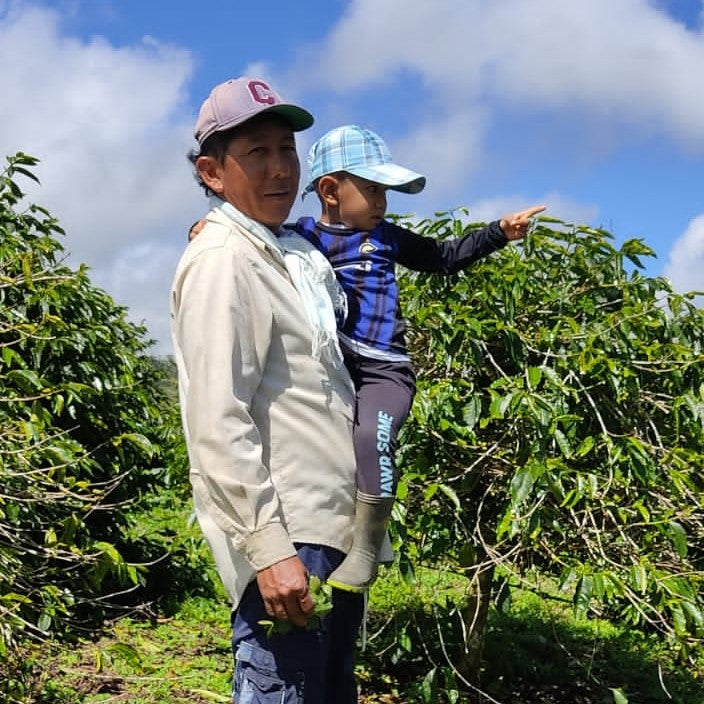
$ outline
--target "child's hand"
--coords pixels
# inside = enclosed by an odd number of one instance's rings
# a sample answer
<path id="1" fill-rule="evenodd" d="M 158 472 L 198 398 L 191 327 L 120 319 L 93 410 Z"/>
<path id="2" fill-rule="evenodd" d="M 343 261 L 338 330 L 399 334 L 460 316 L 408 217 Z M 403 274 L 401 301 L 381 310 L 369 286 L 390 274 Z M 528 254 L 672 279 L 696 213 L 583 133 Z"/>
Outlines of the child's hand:
<path id="1" fill-rule="evenodd" d="M 190 242 L 193 238 L 199 234 L 206 224 L 206 219 L 201 219 L 194 223 L 191 227 L 188 234 L 188 241 Z"/>
<path id="2" fill-rule="evenodd" d="M 521 239 L 526 236 L 533 221 L 533 216 L 545 210 L 547 206 L 539 205 L 502 217 L 499 224 L 507 238 L 510 241 Z"/>

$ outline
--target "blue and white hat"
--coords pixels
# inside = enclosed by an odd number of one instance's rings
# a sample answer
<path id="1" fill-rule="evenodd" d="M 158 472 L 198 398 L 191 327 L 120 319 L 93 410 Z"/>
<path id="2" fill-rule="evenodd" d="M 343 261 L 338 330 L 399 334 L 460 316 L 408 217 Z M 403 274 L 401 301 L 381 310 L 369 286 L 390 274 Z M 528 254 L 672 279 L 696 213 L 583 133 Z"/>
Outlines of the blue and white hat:
<path id="1" fill-rule="evenodd" d="M 310 148 L 308 159 L 310 181 L 303 192 L 303 196 L 315 190 L 315 182 L 324 175 L 342 171 L 383 185 L 393 190 L 411 194 L 418 193 L 423 190 L 426 180 L 424 176 L 394 163 L 388 148 L 383 139 L 373 131 L 354 125 L 346 125 L 334 129 L 325 134 Z"/>

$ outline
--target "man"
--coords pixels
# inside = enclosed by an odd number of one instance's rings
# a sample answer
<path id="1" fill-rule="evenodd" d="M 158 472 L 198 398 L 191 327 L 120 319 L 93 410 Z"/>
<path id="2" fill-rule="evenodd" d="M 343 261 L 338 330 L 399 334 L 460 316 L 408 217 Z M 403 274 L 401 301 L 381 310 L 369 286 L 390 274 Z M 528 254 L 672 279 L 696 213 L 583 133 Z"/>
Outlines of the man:
<path id="1" fill-rule="evenodd" d="M 357 702 L 353 671 L 353 651 L 362 608 L 360 595 L 334 592 L 332 610 L 315 631 L 304 628 L 315 609 L 308 587 L 309 573 L 325 579 L 342 560 L 351 543 L 355 489 L 355 460 L 352 439 L 354 389 L 341 360 L 336 338 L 334 304 L 344 304 L 333 273 L 322 255 L 300 237 L 280 229 L 298 193 L 300 170 L 293 133 L 311 126 L 313 118 L 306 110 L 286 102 L 264 81 L 243 77 L 218 85 L 202 105 L 194 132 L 200 148 L 190 155 L 199 181 L 212 200 L 202 233 L 189 244 L 178 266 L 171 293 L 172 333 L 178 370 L 182 415 L 188 447 L 195 506 L 201 527 L 213 551 L 218 570 L 233 600 L 233 647 L 236 656 L 234 701 L 329 703 L 341 704 Z M 260 621 L 274 618 L 294 625 L 287 633 L 267 635 Z"/>

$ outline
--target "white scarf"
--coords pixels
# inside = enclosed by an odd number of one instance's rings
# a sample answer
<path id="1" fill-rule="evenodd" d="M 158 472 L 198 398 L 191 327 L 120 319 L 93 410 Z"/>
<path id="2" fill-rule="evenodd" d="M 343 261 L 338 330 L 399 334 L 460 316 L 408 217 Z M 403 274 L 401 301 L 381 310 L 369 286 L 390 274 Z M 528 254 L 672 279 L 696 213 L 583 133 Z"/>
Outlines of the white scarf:
<path id="1" fill-rule="evenodd" d="M 271 230 L 250 218 L 231 204 L 211 195 L 210 204 L 212 208 L 217 208 L 225 215 L 268 246 L 272 251 L 280 256 L 301 299 L 313 333 L 312 354 L 316 360 L 324 359 L 338 367 L 342 365 L 342 356 L 337 337 L 337 316 L 344 320 L 347 314 L 347 299 L 328 260 L 312 244 L 292 230 L 281 228 L 276 236 Z"/>

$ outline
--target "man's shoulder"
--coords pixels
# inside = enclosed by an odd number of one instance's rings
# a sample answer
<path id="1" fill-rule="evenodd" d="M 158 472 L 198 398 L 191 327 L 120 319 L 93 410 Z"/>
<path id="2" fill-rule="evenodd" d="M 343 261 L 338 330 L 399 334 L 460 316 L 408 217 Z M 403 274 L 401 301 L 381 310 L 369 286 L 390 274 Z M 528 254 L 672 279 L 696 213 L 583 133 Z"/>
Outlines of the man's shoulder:
<path id="1" fill-rule="evenodd" d="M 182 253 L 176 268 L 172 288 L 181 286 L 185 280 L 195 272 L 202 269 L 211 272 L 219 271 L 219 276 L 232 277 L 237 276 L 244 270 L 250 270 L 259 256 L 253 244 L 237 233 L 225 223 L 209 220 L 196 237 L 190 242 Z"/>
<path id="2" fill-rule="evenodd" d="M 236 250 L 236 251 L 251 250 L 255 245 L 249 237 L 242 236 L 237 230 L 233 222 L 216 209 L 209 211 L 205 218 L 205 225 L 198 235 L 188 245 L 182 258 L 191 260 L 209 251 L 221 249 Z"/>

